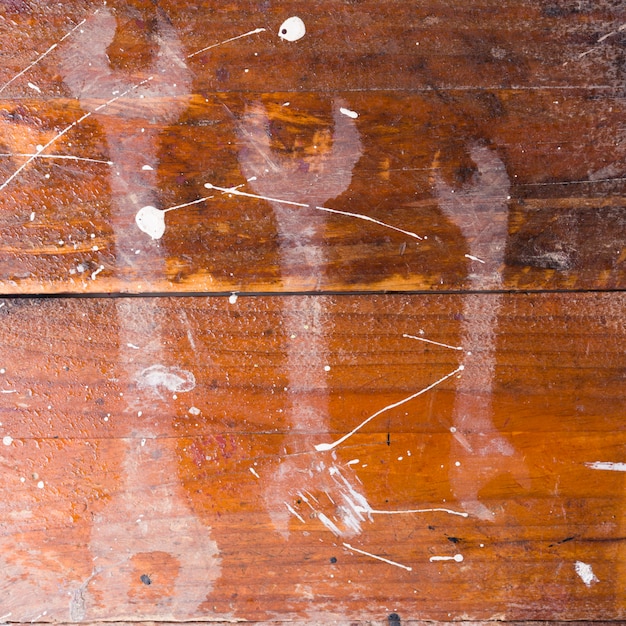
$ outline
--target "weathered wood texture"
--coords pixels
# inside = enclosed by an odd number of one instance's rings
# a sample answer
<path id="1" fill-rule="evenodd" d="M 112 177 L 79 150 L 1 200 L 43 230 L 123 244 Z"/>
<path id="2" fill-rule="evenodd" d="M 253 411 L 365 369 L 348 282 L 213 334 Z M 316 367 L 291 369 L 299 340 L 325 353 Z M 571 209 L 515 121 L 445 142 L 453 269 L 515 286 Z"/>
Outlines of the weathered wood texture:
<path id="1" fill-rule="evenodd" d="M 624 88 L 624 9 L 618 2 L 387 2 L 383 11 L 379 2 L 159 2 L 65 2 L 61 4 L 12 0 L 1 5 L 0 138 L 0 164 L 0 288 L 4 293 L 297 291 L 316 290 L 617 289 L 625 286 Z M 159 223 L 140 231 L 134 217 L 144 205 L 161 210 L 202 199 L 208 200 L 152 217 L 165 219 L 165 232 L 157 239 Z M 277 32 L 284 19 L 295 14 L 303 18 L 308 34 L 294 43 L 282 40 Z M 277 201 L 289 201 L 367 216 L 423 237 L 422 241 L 379 224 Z M 206 190 L 207 183 L 274 199 L 270 201 Z M 339 112 L 342 107 L 359 115 L 355 119 Z"/>
<path id="2" fill-rule="evenodd" d="M 409 620 L 624 619 L 626 574 L 623 458 L 625 363 L 624 294 L 434 295 L 203 298 L 7 299 L 0 305 L 2 470 L 0 474 L 2 581 L 0 605 L 10 621 L 58 621 L 131 619 L 252 620 L 384 620 L 392 611 Z M 385 410 L 332 450 L 318 451 L 315 446 L 335 441 L 387 406 Z M 446 344 L 449 348 L 406 337 L 403 333 Z M 458 561 L 430 561 L 459 554 Z M 384 563 L 358 550 L 395 562 Z"/>

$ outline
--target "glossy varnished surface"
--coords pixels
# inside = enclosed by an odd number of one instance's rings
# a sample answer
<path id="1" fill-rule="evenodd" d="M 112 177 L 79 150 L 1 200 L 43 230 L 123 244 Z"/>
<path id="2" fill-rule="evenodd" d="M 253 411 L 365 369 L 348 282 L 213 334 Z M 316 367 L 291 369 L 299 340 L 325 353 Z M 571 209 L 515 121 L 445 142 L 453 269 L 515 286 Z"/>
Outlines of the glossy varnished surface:
<path id="1" fill-rule="evenodd" d="M 2 388 L 3 490 L 3 607 L 18 621 L 46 611 L 49 619 L 268 619 L 279 609 L 282 618 L 381 618 L 393 610 L 412 618 L 445 620 L 451 617 L 529 619 L 623 617 L 623 473 L 594 467 L 623 459 L 624 297 L 615 295 L 503 296 L 494 345 L 474 345 L 472 350 L 498 354 L 490 368 L 481 356 L 404 337 L 408 333 L 457 347 L 464 332 L 458 312 L 468 308 L 466 296 L 420 296 L 240 298 L 234 303 L 225 298 L 6 301 L 2 307 L 3 381 Z M 402 401 L 450 374 L 455 374 L 414 399 L 383 412 L 330 452 L 314 447 L 336 440 L 379 410 Z M 473 407 L 474 428 L 458 419 L 458 404 L 464 393 L 480 395 L 490 385 L 492 397 Z M 477 325 L 489 318 L 494 296 L 485 295 L 472 304 Z M 586 584 L 576 571 L 577 563 L 589 564 L 596 578 Z M 395 561 L 387 564 L 353 551 L 344 544 Z M 430 562 L 429 558 L 460 554 L 464 561 Z M 421 513 L 382 514 L 374 512 L 416 510 Z M 470 381 L 483 381 L 481 389 L 470 390 Z"/>
<path id="2" fill-rule="evenodd" d="M 162 3 L 64 3 L 62 13 L 44 3 L 9 2 L 4 7 L 0 137 L 3 155 L 36 154 L 36 147 L 54 141 L 13 178 L 28 156 L 1 157 L 0 284 L 5 293 L 266 291 L 412 289 L 456 290 L 465 288 L 477 262 L 468 260 L 475 238 L 507 288 L 615 288 L 624 285 L 624 118 L 621 11 L 607 3 L 528 3 L 509 5 L 392 2 L 381 14 L 377 3 L 329 2 L 307 8 L 289 3 Z M 420 236 L 423 240 L 353 217 L 206 190 L 206 183 L 284 201 L 318 205 L 369 217 Z M 167 213 L 165 233 L 157 241 L 138 229 L 134 217 L 144 205 L 164 209 L 195 201 L 193 205 Z M 459 225 L 487 203 L 500 227 L 495 232 L 465 231 Z M 293 43 L 277 36 L 281 22 L 295 12 L 307 25 L 307 35 Z M 24 74 L 18 74 L 56 43 L 56 47 Z M 446 194 L 458 194 L 452 210 L 445 210 Z M 299 247 L 297 258 L 286 258 L 284 250 Z M 88 114 L 86 118 L 55 140 L 69 125 Z M 359 115 L 354 119 L 338 112 L 342 108 Z M 57 155 L 97 160 L 57 159 Z"/>
<path id="3" fill-rule="evenodd" d="M 109 2 L 0 0 L 0 297 L 0 599 L 0 622 L 251 622 L 321 624 L 524 621 L 626 619 L 624 547 L 625 275 L 624 8 L 618 2 L 474 2 L 337 0 L 317 2 Z M 300 39 L 284 22 L 298 15 L 307 31 Z"/>

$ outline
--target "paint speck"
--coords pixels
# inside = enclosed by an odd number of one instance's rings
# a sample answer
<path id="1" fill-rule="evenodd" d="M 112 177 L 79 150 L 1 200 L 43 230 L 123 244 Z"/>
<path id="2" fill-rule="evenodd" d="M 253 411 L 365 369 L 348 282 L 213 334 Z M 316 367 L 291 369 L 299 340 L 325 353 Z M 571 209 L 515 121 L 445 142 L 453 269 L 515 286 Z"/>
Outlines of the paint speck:
<path id="1" fill-rule="evenodd" d="M 153 171 L 154 168 L 147 164 L 145 165 L 143 165 L 142 168 L 143 171 Z"/>
<path id="2" fill-rule="evenodd" d="M 253 467 L 250 467 L 249 470 L 256 478 L 260 478 L 259 474 L 256 471 Z"/>
<path id="3" fill-rule="evenodd" d="M 91 273 L 91 280 L 95 280 L 98 275 L 99 274 L 105 269 L 103 265 L 100 265 L 98 269 Z"/>
<path id="4" fill-rule="evenodd" d="M 37 488 L 42 489 L 43 489 L 45 485 L 44 486 L 44 481 L 39 481 L 37 484 Z"/>
<path id="5" fill-rule="evenodd" d="M 578 560 L 575 564 L 575 570 L 579 577 L 580 577 L 587 587 L 589 587 L 593 584 L 600 582 L 594 573 L 591 565 Z"/>
<path id="6" fill-rule="evenodd" d="M 455 464 L 456 467 L 460 467 L 461 465 L 460 461 L 456 461 Z"/>
<path id="7" fill-rule="evenodd" d="M 329 372 L 331 370 L 331 366 L 327 365 L 325 366 L 324 367 L 324 371 Z"/>
<path id="8" fill-rule="evenodd" d="M 31 82 L 28 82 L 27 84 L 29 88 L 37 92 L 37 93 L 41 93 L 41 89 L 35 84 Z"/>
<path id="9" fill-rule="evenodd" d="M 151 577 L 143 573 L 140 578 L 141 582 L 146 585 L 151 585 L 152 583 Z"/>
<path id="10" fill-rule="evenodd" d="M 201 412 L 200 409 L 194 406 L 193 406 L 188 409 L 188 413 L 192 415 L 196 416 L 200 415 Z"/>
<path id="11" fill-rule="evenodd" d="M 36 216 L 35 212 L 31 212 L 30 217 L 30 221 L 32 222 L 34 221 Z"/>
<path id="12" fill-rule="evenodd" d="M 278 34 L 281 39 L 291 42 L 301 39 L 306 34 L 306 28 L 304 23 L 301 18 L 294 16 L 284 21 L 280 27 Z"/>
<path id="13" fill-rule="evenodd" d="M 153 206 L 148 205 L 139 210 L 135 217 L 135 221 L 140 230 L 148 235 L 153 239 L 160 239 L 163 235 L 165 231 L 165 213 Z"/>
<path id="14" fill-rule="evenodd" d="M 238 295 L 236 293 L 232 293 L 229 297 L 229 302 L 230 304 L 234 304 L 236 303 L 238 299 Z"/>
<path id="15" fill-rule="evenodd" d="M 403 459 L 403 456 L 399 456 L 397 460 L 400 461 L 404 460 Z"/>
<path id="16" fill-rule="evenodd" d="M 342 107 L 340 109 L 340 113 L 349 117 L 353 119 L 357 119 L 360 115 L 358 113 L 352 110 Z"/>
<path id="17" fill-rule="evenodd" d="M 2 441 L 5 446 L 9 446 L 11 445 L 13 441 L 12 437 L 8 436 L 4 436 Z"/>

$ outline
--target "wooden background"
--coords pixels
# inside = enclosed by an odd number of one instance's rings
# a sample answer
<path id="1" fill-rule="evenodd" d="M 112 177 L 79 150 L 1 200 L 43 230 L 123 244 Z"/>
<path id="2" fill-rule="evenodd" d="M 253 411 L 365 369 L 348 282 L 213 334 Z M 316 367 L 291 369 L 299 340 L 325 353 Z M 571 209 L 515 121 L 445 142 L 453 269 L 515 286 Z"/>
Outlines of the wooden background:
<path id="1" fill-rule="evenodd" d="M 0 622 L 222 622 L 390 624 L 432 621 L 467 623 L 626 620 L 625 406 L 626 341 L 626 10 L 621 2 L 576 0 L 499 2 L 328 0 L 63 2 L 0 0 L 0 453 Z M 307 27 L 303 37 L 292 28 L 293 16 Z"/>

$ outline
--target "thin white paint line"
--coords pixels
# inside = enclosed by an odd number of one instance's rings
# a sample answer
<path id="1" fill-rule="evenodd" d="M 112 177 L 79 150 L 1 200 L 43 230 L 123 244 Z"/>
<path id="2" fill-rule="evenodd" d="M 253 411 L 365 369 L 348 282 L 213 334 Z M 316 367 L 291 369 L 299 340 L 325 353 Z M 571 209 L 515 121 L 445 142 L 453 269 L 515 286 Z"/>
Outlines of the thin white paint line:
<path id="1" fill-rule="evenodd" d="M 5 394 L 11 394 L 18 393 L 18 391 L 16 390 L 0 390 L 0 393 Z"/>
<path id="2" fill-rule="evenodd" d="M 31 82 L 28 82 L 27 85 L 29 88 L 37 92 L 38 93 L 42 93 L 41 89 L 35 84 Z"/>
<path id="3" fill-rule="evenodd" d="M 598 462 L 588 462 L 584 464 L 591 469 L 598 470 L 611 471 L 626 472 L 626 463 L 622 463 L 606 462 L 596 461 Z"/>
<path id="4" fill-rule="evenodd" d="M 480 258 L 470 254 L 465 254 L 464 256 L 469 259 L 480 263 L 485 264 L 486 262 L 482 259 L 480 259 Z"/>
<path id="5" fill-rule="evenodd" d="M 344 542 L 343 545 L 348 549 L 352 551 L 378 560 L 397 567 L 404 569 L 408 571 L 412 571 L 412 567 L 404 565 L 377 555 L 358 549 L 349 544 Z"/>
<path id="6" fill-rule="evenodd" d="M 322 206 L 316 206 L 304 203 L 291 201 L 240 191 L 234 188 L 225 188 L 216 186 L 210 183 L 203 185 L 208 189 L 214 189 L 223 193 L 229 193 L 235 195 L 263 200 L 276 203 L 302 207 L 355 218 L 374 223 L 378 225 L 401 233 L 421 241 L 423 238 L 415 233 L 404 230 L 366 215 L 334 209 Z"/>
<path id="7" fill-rule="evenodd" d="M 0 153 L 0 157 L 28 157 L 67 160 L 72 160 L 89 162 L 109 165 L 113 165 L 113 161 L 105 160 L 95 159 L 70 155 L 44 154 L 36 153 Z"/>
<path id="8" fill-rule="evenodd" d="M 395 403 L 390 404 L 374 413 L 351 431 L 339 439 L 332 443 L 324 443 L 315 445 L 316 451 L 328 451 L 343 443 L 361 429 L 368 423 L 383 413 L 387 411 L 398 407 L 429 391 L 465 369 L 461 364 L 458 368 L 428 386 L 413 394 Z"/>
<path id="9" fill-rule="evenodd" d="M 589 587 L 594 583 L 600 582 L 593 570 L 591 565 L 581 561 L 576 561 L 575 566 L 575 570 L 587 587 Z"/>
<path id="10" fill-rule="evenodd" d="M 189 202 L 164 209 L 161 211 L 164 213 L 171 211 L 189 206 L 203 202 L 210 199 L 214 197 L 215 196 L 209 196 L 207 197 L 199 198 L 199 199 Z"/>
<path id="11" fill-rule="evenodd" d="M 457 554 L 453 556 L 431 556 L 429 560 L 431 562 L 450 561 L 454 561 L 459 563 L 463 562 L 464 558 L 462 554 Z"/>
<path id="12" fill-rule="evenodd" d="M 460 351 L 464 350 L 462 346 L 454 346 L 447 344 L 428 339 L 421 337 L 408 334 L 401 335 L 405 338 L 415 339 L 416 340 L 447 348 L 454 350 Z"/>
<path id="13" fill-rule="evenodd" d="M 187 58 L 191 58 L 208 50 L 239 39 L 266 31 L 266 28 L 258 28 L 242 34 L 225 40 L 208 46 L 195 52 L 188 55 Z"/>
<path id="14" fill-rule="evenodd" d="M 286 502 L 284 502 L 285 505 L 289 512 L 296 517 L 304 524 L 306 524 L 305 520 Z"/>
<path id="15" fill-rule="evenodd" d="M 360 460 L 358 459 L 352 459 L 345 464 L 348 465 L 354 465 L 360 463 Z"/>
<path id="16" fill-rule="evenodd" d="M 31 63 L 3 85 L 0 89 L 0 94 L 12 83 L 31 69 L 58 47 L 58 44 L 62 42 L 87 21 L 83 19 L 60 39 L 59 42 L 52 44 L 47 50 L 41 54 Z"/>
<path id="17" fill-rule="evenodd" d="M 126 346 L 132 349 L 139 350 L 140 348 L 140 347 L 136 345 L 131 343 L 127 343 Z"/>
<path id="18" fill-rule="evenodd" d="M 102 109 L 131 92 L 137 89 L 154 78 L 149 77 L 101 105 L 92 111 L 85 114 L 67 126 L 38 150 L 37 154 L 32 156 L 26 161 L 11 175 L 0 185 L 0 191 L 4 190 L 9 183 L 20 174 L 22 170 L 26 168 L 35 158 L 39 158 L 42 152 L 52 145 L 73 128 L 77 126 L 96 112 Z"/>
<path id="19" fill-rule="evenodd" d="M 0 622 L 11 616 L 13 614 L 10 612 L 0 617 Z"/>
<path id="20" fill-rule="evenodd" d="M 363 509 L 363 512 L 374 514 L 385 515 L 408 514 L 417 514 L 435 512 L 443 512 L 452 515 L 460 516 L 465 518 L 469 517 L 469 513 L 443 508 L 427 508 L 425 509 L 403 510 L 387 510 Z"/>
<path id="21" fill-rule="evenodd" d="M 340 109 L 340 113 L 349 117 L 353 119 L 357 119 L 360 115 L 358 113 L 352 110 L 342 107 Z"/>
<path id="22" fill-rule="evenodd" d="M 260 478 L 259 474 L 256 471 L 253 467 L 250 467 L 249 470 L 256 478 Z"/>

